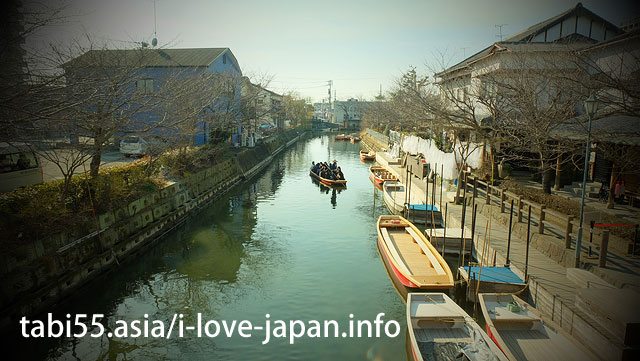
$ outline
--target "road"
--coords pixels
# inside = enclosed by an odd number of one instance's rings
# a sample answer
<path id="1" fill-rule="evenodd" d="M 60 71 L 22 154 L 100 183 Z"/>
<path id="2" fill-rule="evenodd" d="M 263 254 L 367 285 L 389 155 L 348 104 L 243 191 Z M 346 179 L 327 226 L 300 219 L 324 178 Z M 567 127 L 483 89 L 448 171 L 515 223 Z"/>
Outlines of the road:
<path id="1" fill-rule="evenodd" d="M 130 158 L 126 157 L 118 151 L 110 151 L 102 153 L 101 163 L 101 167 L 111 167 L 131 162 L 137 158 Z M 64 177 L 56 164 L 40 157 L 40 161 L 43 167 L 43 177 L 45 182 L 56 179 L 60 179 Z M 90 159 L 85 162 L 84 167 L 79 167 L 76 173 L 82 173 L 86 167 L 87 172 L 90 167 Z M 59 152 L 66 152 L 62 148 Z"/>

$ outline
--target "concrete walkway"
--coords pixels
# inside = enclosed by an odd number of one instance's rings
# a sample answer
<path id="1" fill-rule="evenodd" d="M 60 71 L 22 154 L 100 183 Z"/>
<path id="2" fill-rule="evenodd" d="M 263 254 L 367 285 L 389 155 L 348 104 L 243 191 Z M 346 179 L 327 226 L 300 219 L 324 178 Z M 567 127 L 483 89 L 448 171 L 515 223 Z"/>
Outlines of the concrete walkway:
<path id="1" fill-rule="evenodd" d="M 525 269 L 529 279 L 529 293 L 534 306 L 542 313 L 560 325 L 590 349 L 602 359 L 620 359 L 625 348 L 620 339 L 596 322 L 576 305 L 576 295 L 581 287 L 568 278 L 566 263 L 559 263 L 536 247 L 552 247 L 553 245 L 540 242 L 532 242 L 529 247 L 528 266 L 525 267 L 526 249 L 526 234 L 521 231 L 526 229 L 526 213 L 523 217 L 523 223 L 517 224 L 517 218 L 514 211 L 513 229 L 509 257 L 512 270 L 524 279 Z M 507 251 L 509 208 L 506 206 L 506 213 L 501 214 L 499 205 L 485 205 L 485 198 L 475 200 L 478 207 L 474 240 L 474 256 L 485 265 L 496 265 L 500 266 L 505 264 Z M 588 259 L 584 262 L 586 267 L 618 287 L 624 286 L 640 291 L 640 260 L 615 253 L 609 253 L 607 268 L 603 270 L 596 266 L 598 260 Z M 447 203 L 447 228 L 460 227 L 463 206 Z M 397 165 L 390 165 L 388 155 L 378 151 L 376 161 L 396 174 L 400 180 L 405 180 L 405 169 Z M 425 182 L 413 176 L 411 192 L 424 199 L 425 195 Z M 558 226 L 545 224 L 545 234 L 558 237 L 564 246 L 564 231 Z M 472 208 L 469 204 L 466 208 L 465 229 L 471 230 L 472 216 Z M 563 245 L 560 250 L 566 252 L 563 258 L 572 257 L 574 250 L 565 250 Z M 531 233 L 537 233 L 537 223 L 531 222 Z M 436 204 L 440 201 L 440 189 L 436 186 Z M 441 209 L 444 217 L 445 196 Z M 583 246 L 583 260 L 588 249 Z M 572 238 L 575 243 L 575 233 Z M 521 232 L 514 232 L 518 228 Z M 585 236 L 588 241 L 588 233 Z"/>

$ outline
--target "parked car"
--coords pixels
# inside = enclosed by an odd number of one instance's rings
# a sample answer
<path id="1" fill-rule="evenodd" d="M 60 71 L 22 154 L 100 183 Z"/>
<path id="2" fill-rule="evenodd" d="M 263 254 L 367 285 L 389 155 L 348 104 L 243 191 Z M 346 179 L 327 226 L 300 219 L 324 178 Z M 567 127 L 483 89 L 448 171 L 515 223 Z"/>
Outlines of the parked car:
<path id="1" fill-rule="evenodd" d="M 120 142 L 120 152 L 126 156 L 142 156 L 146 154 L 148 148 L 148 144 L 142 137 L 134 135 L 130 135 L 123 138 Z"/>
<path id="2" fill-rule="evenodd" d="M 43 171 L 36 155 L 27 143 L 6 143 L 2 142 L 0 145 L 0 192 L 8 192 L 20 187 L 35 184 L 43 183 Z"/>

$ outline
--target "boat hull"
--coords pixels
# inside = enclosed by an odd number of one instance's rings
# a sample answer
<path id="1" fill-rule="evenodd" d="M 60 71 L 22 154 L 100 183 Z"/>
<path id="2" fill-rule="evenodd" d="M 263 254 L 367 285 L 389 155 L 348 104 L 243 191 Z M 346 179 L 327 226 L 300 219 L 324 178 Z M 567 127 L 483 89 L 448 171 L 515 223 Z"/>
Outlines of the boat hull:
<path id="1" fill-rule="evenodd" d="M 407 298 L 408 293 L 413 292 L 427 292 L 427 290 L 423 290 L 419 288 L 413 287 L 409 287 L 404 284 L 407 283 L 413 285 L 410 281 L 403 276 L 391 262 L 385 246 L 382 243 L 378 236 L 377 245 L 378 251 L 382 260 L 388 275 L 391 280 L 394 287 L 405 303 Z M 405 281 L 405 283 L 400 279 L 401 276 Z"/>
<path id="2" fill-rule="evenodd" d="M 322 183 L 329 186 L 336 187 L 346 187 L 347 180 L 332 180 L 323 178 L 311 171 L 310 172 L 310 176 L 318 180 Z"/>

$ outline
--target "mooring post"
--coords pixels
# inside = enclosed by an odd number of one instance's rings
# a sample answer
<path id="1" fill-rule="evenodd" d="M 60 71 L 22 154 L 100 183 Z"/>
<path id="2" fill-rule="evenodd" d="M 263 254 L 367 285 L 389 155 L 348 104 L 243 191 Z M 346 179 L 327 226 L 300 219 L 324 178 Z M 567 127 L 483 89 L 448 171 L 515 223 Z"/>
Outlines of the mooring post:
<path id="1" fill-rule="evenodd" d="M 608 249 L 609 234 L 609 230 L 604 230 L 602 233 L 602 240 L 600 254 L 599 263 L 599 267 L 604 268 L 606 267 L 606 261 Z"/>
<path id="2" fill-rule="evenodd" d="M 427 191 L 425 191 L 425 206 L 428 202 L 428 178 L 426 179 L 425 180 L 425 188 Z M 425 213 L 424 217 L 425 225 L 425 233 L 426 231 L 427 223 L 428 219 L 426 209 L 425 207 Z"/>
<path id="3" fill-rule="evenodd" d="M 463 198 L 462 211 L 461 233 L 460 240 L 460 251 L 458 261 L 458 269 L 461 266 L 464 249 L 463 251 L 464 243 L 464 229 L 465 225 L 466 207 L 466 198 Z"/>
<path id="4" fill-rule="evenodd" d="M 442 211 L 442 205 L 443 187 L 443 164 L 441 164 L 440 182 L 440 197 L 439 201 L 440 205 L 440 211 Z"/>
<path id="5" fill-rule="evenodd" d="M 506 257 L 506 265 L 509 265 L 510 248 L 512 232 L 513 209 L 514 205 L 514 201 L 513 199 L 511 200 L 510 215 L 509 221 L 508 236 L 507 250 Z"/>
<path id="6" fill-rule="evenodd" d="M 491 192 L 491 186 L 488 180 L 486 184 L 487 185 L 486 192 L 486 204 L 490 204 Z"/>
<path id="7" fill-rule="evenodd" d="M 506 191 L 502 190 L 499 192 L 501 193 L 500 200 L 501 203 L 500 208 L 500 212 L 503 213 L 504 213 L 505 207 L 505 200 L 506 202 L 505 192 Z"/>
<path id="8" fill-rule="evenodd" d="M 567 218 L 567 222 L 565 234 L 565 249 L 570 249 L 571 247 L 571 238 L 572 226 L 572 222 L 574 218 L 573 216 L 569 215 Z"/>
<path id="9" fill-rule="evenodd" d="M 595 223 L 595 221 L 591 220 L 593 221 L 590 221 L 590 234 L 588 250 L 588 256 L 591 257 L 592 255 L 593 234 Z"/>
<path id="10" fill-rule="evenodd" d="M 477 205 L 473 205 L 472 217 L 472 221 L 471 240 L 470 246 L 469 269 L 468 273 L 470 276 L 471 272 L 471 260 L 473 252 L 474 242 L 475 229 L 476 223 Z"/>
<path id="11" fill-rule="evenodd" d="M 529 256 L 530 238 L 531 213 L 531 205 L 529 205 L 528 208 L 528 215 L 527 234 L 526 245 L 525 264 L 524 281 L 527 282 L 528 272 L 528 260 Z"/>
<path id="12" fill-rule="evenodd" d="M 445 216 L 444 223 L 443 236 L 442 255 L 444 258 L 445 251 L 446 235 L 447 223 L 448 207 L 448 203 L 445 203 L 445 211 L 444 218 Z M 433 230 L 434 235 L 435 234 L 435 230 Z"/>

